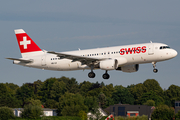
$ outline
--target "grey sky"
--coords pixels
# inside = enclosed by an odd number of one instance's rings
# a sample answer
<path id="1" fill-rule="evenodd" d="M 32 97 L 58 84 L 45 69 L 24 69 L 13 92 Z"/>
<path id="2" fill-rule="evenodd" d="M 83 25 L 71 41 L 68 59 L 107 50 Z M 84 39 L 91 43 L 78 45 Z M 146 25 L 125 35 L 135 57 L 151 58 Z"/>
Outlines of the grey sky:
<path id="1" fill-rule="evenodd" d="M 96 76 L 95 80 L 87 78 L 88 70 L 82 71 L 72 71 L 68 72 L 56 71 L 46 71 L 38 69 L 22 67 L 22 66 L 13 65 L 11 61 L 3 59 L 7 57 L 21 57 L 14 33 L 14 29 L 23 28 L 35 42 L 39 45 L 41 49 L 57 51 L 59 52 L 64 51 L 76 50 L 79 48 L 83 49 L 131 44 L 138 43 L 143 43 L 151 41 L 164 43 L 175 49 L 179 52 L 180 38 L 180 0 L 153 0 L 149 1 L 139 0 L 134 1 L 126 0 L 115 0 L 111 1 L 107 0 L 100 0 L 82 1 L 84 0 L 68 1 L 55 0 L 51 1 L 45 0 L 33 1 L 17 0 L 15 1 L 1 1 L 0 8 L 0 37 L 1 41 L 0 52 L 1 56 L 0 61 L 1 66 L 0 73 L 0 82 L 11 82 L 20 85 L 27 82 L 33 82 L 39 79 L 43 81 L 50 77 L 59 77 L 63 76 L 76 78 L 78 82 L 86 81 L 95 82 L 113 83 L 113 85 L 119 85 L 128 86 L 126 85 L 141 83 L 147 79 L 156 79 L 160 84 L 162 88 L 168 88 L 171 84 L 180 85 L 179 59 L 180 59 L 179 55 L 175 58 L 168 61 L 157 63 L 158 73 L 154 74 L 152 71 L 153 69 L 151 64 L 146 64 L 140 65 L 140 68 L 138 72 L 129 74 L 118 71 L 110 71 L 109 74 L 111 75 L 109 80 L 103 80 L 101 75 L 105 72 L 101 70 L 95 70 Z"/>

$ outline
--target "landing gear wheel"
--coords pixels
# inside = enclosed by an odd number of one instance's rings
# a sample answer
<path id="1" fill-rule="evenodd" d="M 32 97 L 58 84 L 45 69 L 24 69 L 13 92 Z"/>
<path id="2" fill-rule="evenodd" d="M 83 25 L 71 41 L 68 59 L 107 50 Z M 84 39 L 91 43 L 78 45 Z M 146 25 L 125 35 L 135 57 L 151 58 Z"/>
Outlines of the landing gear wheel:
<path id="1" fill-rule="evenodd" d="M 104 73 L 102 77 L 104 78 L 102 79 L 109 79 L 110 75 L 106 73 L 105 74 Z"/>
<path id="2" fill-rule="evenodd" d="M 158 69 L 153 69 L 153 72 L 156 73 L 158 72 Z"/>
<path id="3" fill-rule="evenodd" d="M 153 68 L 154 68 L 153 71 L 155 73 L 159 72 L 158 71 L 158 69 L 156 69 L 156 62 L 152 62 Z"/>
<path id="4" fill-rule="evenodd" d="M 95 73 L 93 72 L 89 72 L 88 77 L 90 78 L 94 78 L 95 77 Z"/>

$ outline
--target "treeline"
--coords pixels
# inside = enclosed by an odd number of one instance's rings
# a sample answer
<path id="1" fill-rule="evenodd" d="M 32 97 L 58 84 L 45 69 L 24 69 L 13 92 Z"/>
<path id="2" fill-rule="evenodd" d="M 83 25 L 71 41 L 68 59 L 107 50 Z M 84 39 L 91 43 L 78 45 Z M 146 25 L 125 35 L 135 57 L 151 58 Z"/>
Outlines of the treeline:
<path id="1" fill-rule="evenodd" d="M 21 86 L 16 85 L 12 83 L 0 83 L 0 107 L 5 106 L 12 108 L 22 108 L 26 105 L 30 104 L 37 105 L 42 105 L 46 108 L 58 108 L 58 115 L 63 116 L 77 116 L 81 110 L 82 111 L 86 112 L 93 111 L 99 106 L 106 108 L 112 105 L 120 103 L 123 104 L 139 105 L 146 104 L 154 106 L 165 105 L 170 107 L 174 107 L 175 100 L 180 100 L 180 87 L 176 85 L 171 85 L 167 90 L 163 90 L 160 85 L 156 80 L 152 79 L 148 79 L 141 83 L 135 85 L 133 84 L 126 87 L 119 85 L 113 86 L 113 84 L 105 85 L 103 82 L 99 83 L 100 82 L 93 83 L 86 81 L 79 83 L 73 78 L 62 77 L 60 78 L 51 78 L 47 79 L 43 82 L 40 80 L 34 81 L 34 83 L 26 83 Z"/>

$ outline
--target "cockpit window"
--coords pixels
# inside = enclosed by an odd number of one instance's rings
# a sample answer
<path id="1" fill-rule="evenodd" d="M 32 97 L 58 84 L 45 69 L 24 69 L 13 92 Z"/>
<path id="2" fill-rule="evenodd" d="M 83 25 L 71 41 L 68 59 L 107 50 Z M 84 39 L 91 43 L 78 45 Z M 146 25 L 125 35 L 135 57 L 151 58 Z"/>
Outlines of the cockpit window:
<path id="1" fill-rule="evenodd" d="M 168 46 L 161 46 L 160 49 L 170 49 L 170 47 Z"/>

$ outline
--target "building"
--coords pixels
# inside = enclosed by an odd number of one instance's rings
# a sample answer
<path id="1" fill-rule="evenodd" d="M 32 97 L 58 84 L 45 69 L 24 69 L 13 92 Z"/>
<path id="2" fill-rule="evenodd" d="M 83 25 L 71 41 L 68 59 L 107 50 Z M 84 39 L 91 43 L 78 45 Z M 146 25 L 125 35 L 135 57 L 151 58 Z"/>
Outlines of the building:
<path id="1" fill-rule="evenodd" d="M 12 109 L 15 116 L 17 117 L 21 117 L 21 114 L 24 109 L 22 108 L 14 108 Z"/>
<path id="2" fill-rule="evenodd" d="M 153 106 L 141 105 L 136 105 L 120 104 L 114 104 L 116 105 L 111 105 L 110 107 L 106 109 L 109 113 L 110 114 L 114 115 L 115 116 L 125 116 L 123 117 L 130 116 L 138 116 L 147 115 L 149 119 L 151 115 L 154 108 Z"/>
<path id="3" fill-rule="evenodd" d="M 92 112 L 88 112 L 87 114 L 88 120 L 91 119 L 95 120 L 96 118 L 97 120 L 97 116 L 96 115 L 91 113 Z M 107 116 L 107 113 L 102 110 L 102 108 L 98 108 L 98 110 L 100 114 L 101 117 L 106 116 Z"/>
<path id="4" fill-rule="evenodd" d="M 44 117 L 45 116 L 53 116 L 53 110 L 48 108 L 43 108 Z"/>
<path id="5" fill-rule="evenodd" d="M 57 109 L 44 108 L 43 107 L 44 116 L 57 116 L 57 111 L 56 113 Z"/>
<path id="6" fill-rule="evenodd" d="M 175 101 L 175 114 L 179 112 L 178 111 L 180 110 L 180 101 Z"/>
<path id="7" fill-rule="evenodd" d="M 57 109 L 43 108 L 42 107 L 44 115 L 45 116 L 57 116 L 57 111 L 56 113 Z M 16 117 L 21 117 L 21 114 L 24 109 L 22 108 L 13 108 L 13 112 Z"/>

